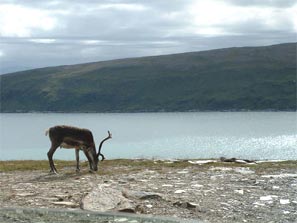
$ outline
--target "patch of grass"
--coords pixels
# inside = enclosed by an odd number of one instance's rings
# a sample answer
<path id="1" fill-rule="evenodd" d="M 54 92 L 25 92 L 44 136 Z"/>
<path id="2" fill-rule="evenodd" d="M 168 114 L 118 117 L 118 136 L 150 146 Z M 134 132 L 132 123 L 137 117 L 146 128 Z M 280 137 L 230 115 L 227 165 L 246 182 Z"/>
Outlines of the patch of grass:
<path id="1" fill-rule="evenodd" d="M 153 169 L 157 169 L 165 167 L 178 168 L 185 168 L 192 165 L 186 160 L 180 160 L 171 162 L 169 161 L 156 160 L 142 159 L 134 159 L 136 160 L 130 159 L 115 159 L 113 160 L 105 160 L 104 162 L 100 162 L 99 165 L 104 168 L 113 167 L 128 167 L 133 169 L 142 168 Z"/>
<path id="2" fill-rule="evenodd" d="M 111 169 L 118 168 L 119 170 L 124 169 L 129 169 L 129 171 L 137 171 L 143 169 L 153 169 L 155 170 L 168 167 L 171 168 L 185 168 L 192 165 L 185 160 L 182 160 L 173 162 L 148 160 L 146 159 L 134 159 L 136 160 L 128 159 L 115 159 L 113 160 L 107 160 L 100 162 L 98 167 L 103 174 L 107 174 L 112 173 Z M 49 170 L 49 164 L 47 160 L 15 160 L 11 161 L 0 161 L 0 171 L 5 172 L 12 171 Z M 67 169 L 71 169 L 75 170 L 75 161 L 54 160 L 55 165 L 58 170 Z M 88 162 L 81 162 L 80 164 L 81 168 L 88 168 Z"/>
<path id="3" fill-rule="evenodd" d="M 282 169 L 297 169 L 297 161 L 268 162 L 260 163 L 251 165 L 247 164 L 220 162 L 209 163 L 201 165 L 192 164 L 185 160 L 180 160 L 172 162 L 167 161 L 140 159 L 115 159 L 113 160 L 106 160 L 102 162 L 99 162 L 99 174 L 107 175 L 111 175 L 115 173 L 119 173 L 134 172 L 146 169 L 155 170 L 161 170 L 165 168 L 177 169 L 181 169 L 193 166 L 204 168 L 217 167 L 248 167 L 254 170 L 258 173 L 262 171 Z M 49 171 L 49 164 L 47 160 L 14 160 L 12 161 L 0 161 L 0 172 L 19 171 L 27 171 L 42 170 Z M 71 161 L 55 160 L 55 165 L 59 172 L 64 169 L 71 170 L 75 171 L 76 166 L 75 161 Z M 88 169 L 88 162 L 80 162 L 81 169 Z"/>
<path id="4" fill-rule="evenodd" d="M 10 161 L 0 161 L 0 172 L 17 171 L 24 171 L 45 170 L 49 170 L 49 162 L 46 160 L 14 160 Z M 75 163 L 72 161 L 55 160 L 54 162 L 56 166 L 57 169 L 59 169 L 63 167 L 70 167 L 75 166 Z"/>
<path id="5" fill-rule="evenodd" d="M 207 163 L 201 166 L 210 167 L 245 167 L 249 166 L 248 167 L 252 165 L 246 164 L 244 164 L 232 162 L 214 162 L 212 163 Z"/>
<path id="6" fill-rule="evenodd" d="M 250 168 L 256 171 L 256 173 L 261 174 L 259 173 L 266 171 L 264 172 L 277 170 L 284 169 L 297 169 L 297 160 L 288 160 L 290 161 L 274 162 L 269 162 L 259 163 L 256 165 L 250 165 Z"/>

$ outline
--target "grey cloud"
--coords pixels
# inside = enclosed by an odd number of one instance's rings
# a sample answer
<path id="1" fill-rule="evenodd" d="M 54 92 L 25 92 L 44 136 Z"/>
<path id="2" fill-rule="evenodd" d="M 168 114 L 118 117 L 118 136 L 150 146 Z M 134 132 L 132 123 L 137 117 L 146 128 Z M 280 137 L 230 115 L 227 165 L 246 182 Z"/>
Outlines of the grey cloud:
<path id="1" fill-rule="evenodd" d="M 59 65 L 80 63 L 123 58 L 177 53 L 237 46 L 248 46 L 269 45 L 284 42 L 291 42 L 296 41 L 296 33 L 292 32 L 293 21 L 283 20 L 281 26 L 274 29 L 270 29 L 255 18 L 247 21 L 229 25 L 223 25 L 224 30 L 231 34 L 220 36 L 206 37 L 187 31 L 192 25 L 189 21 L 189 16 L 185 10 L 193 1 L 189 0 L 182 1 L 174 0 L 163 1 L 139 0 L 128 0 L 124 1 L 110 0 L 95 1 L 91 0 L 68 0 L 50 1 L 28 0 L 24 1 L 8 0 L 2 0 L 1 3 L 17 4 L 26 7 L 49 11 L 59 22 L 58 26 L 51 31 L 33 30 L 30 38 L 0 37 L 0 50 L 5 54 L 1 58 L 1 73 L 5 73 L 24 69 Z M 231 4 L 235 4 L 239 6 L 264 6 L 284 8 L 292 6 L 297 1 L 278 1 L 226 0 Z M 99 5 L 110 4 L 122 4 L 120 3 L 142 5 L 144 10 L 121 10 L 113 8 L 95 8 Z M 55 42 L 47 43 L 34 41 L 34 39 L 55 39 Z M 82 41 L 99 40 L 88 45 Z M 177 17 L 171 17 L 172 12 Z M 240 35 L 232 35 L 233 32 Z M 90 10 L 93 6 L 95 10 Z"/>
<path id="2" fill-rule="evenodd" d="M 226 0 L 229 2 L 235 5 L 244 6 L 263 6 L 276 7 L 285 8 L 290 7 L 296 4 L 297 4 L 297 1 L 295 0 Z"/>

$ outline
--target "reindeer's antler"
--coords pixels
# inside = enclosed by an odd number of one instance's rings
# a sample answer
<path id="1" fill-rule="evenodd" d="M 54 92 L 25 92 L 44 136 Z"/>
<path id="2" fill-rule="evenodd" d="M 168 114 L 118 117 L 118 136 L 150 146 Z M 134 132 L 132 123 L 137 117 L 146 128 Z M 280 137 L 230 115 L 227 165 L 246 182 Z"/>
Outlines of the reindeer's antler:
<path id="1" fill-rule="evenodd" d="M 108 136 L 102 140 L 99 146 L 97 157 L 98 157 L 98 159 L 100 154 L 102 156 L 102 160 L 104 160 L 105 159 L 103 154 L 101 154 L 101 149 L 104 142 L 109 139 L 112 138 L 112 135 L 110 131 L 108 131 Z"/>
<path id="2" fill-rule="evenodd" d="M 107 139 L 112 138 L 112 135 L 110 131 L 108 131 L 108 137 L 106 138 L 109 138 Z"/>

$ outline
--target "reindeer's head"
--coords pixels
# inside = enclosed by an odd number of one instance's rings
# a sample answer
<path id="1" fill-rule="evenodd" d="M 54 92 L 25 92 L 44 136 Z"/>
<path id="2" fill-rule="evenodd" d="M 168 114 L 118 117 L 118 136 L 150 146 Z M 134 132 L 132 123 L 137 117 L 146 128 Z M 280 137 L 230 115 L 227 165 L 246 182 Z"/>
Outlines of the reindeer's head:
<path id="1" fill-rule="evenodd" d="M 102 155 L 101 153 L 101 149 L 104 142 L 109 139 L 112 138 L 112 135 L 109 130 L 108 132 L 108 136 L 104 139 L 101 142 L 98 149 L 98 153 L 96 153 L 96 151 L 95 146 L 93 150 L 93 148 L 89 151 L 90 161 L 90 166 L 93 171 L 97 171 L 98 169 L 99 156 L 101 155 L 103 158 L 104 159 L 103 153 Z"/>
<path id="2" fill-rule="evenodd" d="M 84 151 L 87 158 L 89 162 L 90 168 L 93 171 L 97 171 L 98 169 L 98 159 L 96 151 L 95 145 L 94 145 L 90 147 L 85 150 Z"/>

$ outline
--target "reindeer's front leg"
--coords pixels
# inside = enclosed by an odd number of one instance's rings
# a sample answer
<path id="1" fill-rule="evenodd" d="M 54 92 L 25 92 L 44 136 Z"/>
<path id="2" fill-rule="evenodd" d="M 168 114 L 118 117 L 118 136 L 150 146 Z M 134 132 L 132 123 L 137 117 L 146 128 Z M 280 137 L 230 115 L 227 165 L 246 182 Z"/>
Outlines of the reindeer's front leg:
<path id="1" fill-rule="evenodd" d="M 87 151 L 85 150 L 87 149 L 83 149 L 83 151 L 88 160 L 89 164 L 90 171 L 92 171 L 92 167 L 91 163 L 92 161 Z"/>
<path id="2" fill-rule="evenodd" d="M 57 149 L 59 145 L 58 144 L 54 144 L 52 143 L 51 147 L 48 153 L 47 153 L 49 161 L 50 167 L 51 170 L 49 171 L 56 174 L 57 172 L 57 171 L 54 164 L 53 159 L 53 155 L 56 150 Z"/>
<path id="3" fill-rule="evenodd" d="M 80 172 L 79 161 L 79 148 L 75 148 L 76 158 L 76 163 L 77 161 L 76 166 L 76 172 Z"/>

